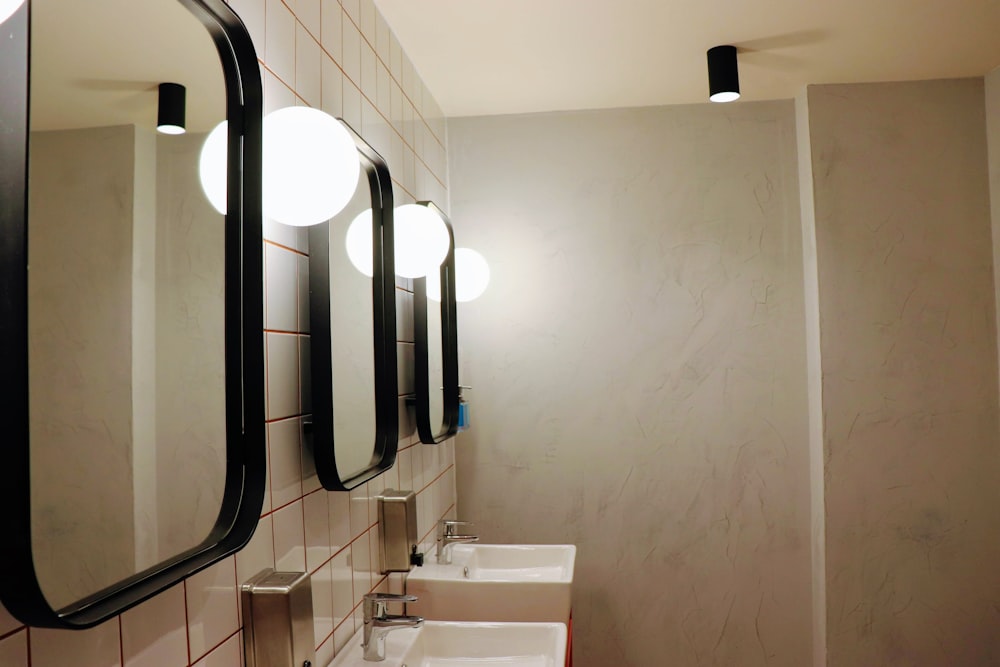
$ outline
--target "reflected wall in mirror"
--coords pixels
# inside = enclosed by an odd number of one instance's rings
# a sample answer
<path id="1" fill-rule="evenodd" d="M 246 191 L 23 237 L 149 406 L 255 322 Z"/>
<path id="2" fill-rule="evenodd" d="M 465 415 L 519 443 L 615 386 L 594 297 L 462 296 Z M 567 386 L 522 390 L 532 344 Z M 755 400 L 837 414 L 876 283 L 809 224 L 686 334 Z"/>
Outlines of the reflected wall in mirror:
<path id="1" fill-rule="evenodd" d="M 309 228 L 310 332 L 310 369 L 313 419 L 308 444 L 312 448 L 319 480 L 327 490 L 350 490 L 391 467 L 395 459 L 398 437 L 396 328 L 393 247 L 392 192 L 389 171 L 383 159 L 352 130 L 366 178 L 360 179 L 357 191 L 348 206 L 329 222 Z"/>
<path id="2" fill-rule="evenodd" d="M 19 270 L 27 300 L 15 321 L 27 331 L 6 331 L 6 350 L 27 347 L 26 385 L 28 399 L 14 419 L 26 422 L 28 483 L 19 483 L 30 536 L 23 551 L 4 560 L 16 567 L 28 566 L 32 581 L 19 588 L 0 588 L 6 606 L 28 624 L 81 628 L 112 615 L 242 546 L 252 533 L 263 496 L 263 425 L 260 204 L 252 199 L 260 183 L 260 79 L 253 47 L 238 18 L 220 0 L 91 0 L 72 4 L 59 0 L 30 0 L 30 63 L 26 217 L 2 220 L 5 230 L 18 226 L 26 236 L 27 256 L 3 255 L 5 276 Z M 207 132 L 229 118 L 229 214 L 218 214 L 202 192 L 197 165 Z M 165 82 L 186 86 L 186 134 L 157 134 L 158 87 Z"/>
<path id="3" fill-rule="evenodd" d="M 459 388 L 455 277 L 455 248 L 453 228 L 446 214 L 433 203 L 424 201 L 418 204 L 426 206 L 439 215 L 447 227 L 449 240 L 448 252 L 440 267 L 438 276 L 414 279 L 414 314 L 416 405 L 417 429 L 421 442 L 425 444 L 438 444 L 457 434 L 460 393 Z"/>

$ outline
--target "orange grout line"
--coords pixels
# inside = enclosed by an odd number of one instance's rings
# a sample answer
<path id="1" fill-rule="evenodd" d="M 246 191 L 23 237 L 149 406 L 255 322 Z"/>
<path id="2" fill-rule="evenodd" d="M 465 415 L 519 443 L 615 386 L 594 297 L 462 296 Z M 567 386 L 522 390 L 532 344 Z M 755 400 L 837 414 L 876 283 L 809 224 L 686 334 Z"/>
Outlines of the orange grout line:
<path id="1" fill-rule="evenodd" d="M 425 166 L 428 172 L 442 187 L 448 188 L 443 181 L 396 127 L 394 123 L 378 107 L 377 100 L 373 101 L 364 91 L 361 85 L 353 80 L 346 72 L 341 64 L 323 47 L 322 43 L 317 42 L 321 50 L 341 72 L 345 80 L 351 83 L 357 89 L 359 93 L 383 119 L 387 125 L 402 141 L 404 146 L 408 147 L 413 152 L 415 159 Z M 306 105 L 311 106 L 307 100 L 298 93 L 294 86 L 288 83 L 265 63 L 258 59 L 260 65 L 287 89 L 295 97 Z M 423 116 L 405 93 L 399 83 L 392 75 L 391 70 L 387 67 L 390 77 L 400 88 L 401 92 L 414 108 L 414 116 L 419 118 L 442 149 L 446 151 L 446 147 L 437 137 Z M 385 63 L 380 60 L 376 51 L 375 56 L 385 67 Z M 367 41 L 358 27 L 360 36 Z M 296 22 L 301 25 L 300 21 L 295 17 Z M 304 29 L 315 39 L 303 25 Z"/>
<path id="2" fill-rule="evenodd" d="M 286 250 L 300 256 L 309 257 L 308 253 L 293 248 L 265 238 L 264 237 L 263 242 L 266 245 L 270 245 L 282 249 Z"/>

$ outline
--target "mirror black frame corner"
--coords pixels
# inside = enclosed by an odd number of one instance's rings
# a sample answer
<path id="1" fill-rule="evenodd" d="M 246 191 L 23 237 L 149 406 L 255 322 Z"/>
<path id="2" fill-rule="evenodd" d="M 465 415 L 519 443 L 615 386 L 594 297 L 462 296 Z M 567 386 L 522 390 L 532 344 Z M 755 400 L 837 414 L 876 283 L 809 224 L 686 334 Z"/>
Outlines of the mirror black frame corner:
<path id="1" fill-rule="evenodd" d="M 457 330 L 457 310 L 455 280 L 455 244 L 453 227 L 447 215 L 431 201 L 421 201 L 417 204 L 428 207 L 440 216 L 448 230 L 449 246 L 447 255 L 440 268 L 441 299 L 440 303 L 441 323 L 443 414 L 440 430 L 435 431 L 435 426 L 431 424 L 430 407 L 429 349 L 427 309 L 429 304 L 426 287 L 426 278 L 414 279 L 414 318 L 416 409 L 417 429 L 420 440 L 423 444 L 440 444 L 458 433 L 459 404 L 460 400 Z"/>
<path id="2" fill-rule="evenodd" d="M 393 196 L 390 172 L 385 159 L 342 119 L 338 119 L 348 130 L 354 140 L 369 187 L 372 207 L 373 273 L 372 285 L 376 431 L 373 453 L 368 466 L 359 472 L 345 475 L 338 467 L 334 434 L 334 410 L 331 317 L 352 315 L 330 312 L 330 222 L 315 225 L 309 228 L 310 353 L 313 421 L 307 431 L 318 477 L 322 486 L 328 491 L 350 491 L 391 468 L 396 459 L 399 433 L 394 253 Z"/>
<path id="3" fill-rule="evenodd" d="M 47 601 L 39 583 L 32 556 L 29 411 L 27 225 L 30 54 L 30 4 L 29 0 L 0 27 L 0 141 L 0 377 L 5 378 L 0 393 L 0 419 L 7 430 L 4 463 L 0 468 L 0 505 L 5 509 L 0 524 L 6 542 L 0 552 L 0 602 L 20 621 L 31 626 L 80 630 L 97 625 L 150 598 L 247 545 L 256 527 L 264 499 L 266 476 L 263 349 L 261 168 L 262 164 L 262 92 L 260 71 L 251 38 L 239 17 L 223 0 L 177 0 L 201 21 L 217 46 L 225 79 L 228 128 L 228 211 L 225 221 L 225 338 L 226 482 L 219 515 L 209 537 L 195 547 L 65 607 L 56 610 Z"/>

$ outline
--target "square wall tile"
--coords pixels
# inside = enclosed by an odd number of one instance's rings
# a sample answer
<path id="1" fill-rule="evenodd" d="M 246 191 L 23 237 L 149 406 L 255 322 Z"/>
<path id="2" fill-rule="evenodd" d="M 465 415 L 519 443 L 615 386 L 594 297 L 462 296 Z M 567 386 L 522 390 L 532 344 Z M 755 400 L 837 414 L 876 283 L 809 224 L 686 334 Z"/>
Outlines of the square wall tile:
<path id="1" fill-rule="evenodd" d="M 301 333 L 308 333 L 310 330 L 310 309 L 309 286 L 309 257 L 301 255 L 296 255 L 297 297 L 297 331 Z"/>
<path id="2" fill-rule="evenodd" d="M 334 626 L 332 592 L 332 565 L 328 562 L 311 574 L 312 597 L 314 620 L 314 647 L 319 647 L 328 639 L 333 632 Z"/>
<path id="3" fill-rule="evenodd" d="M 305 547 L 303 501 L 299 500 L 282 509 L 275 511 L 272 515 L 274 523 L 274 542 L 276 570 L 283 571 L 305 571 L 306 567 L 305 558 Z"/>
<path id="4" fill-rule="evenodd" d="M 416 390 L 415 383 L 415 344 L 411 343 L 397 343 L 397 372 L 398 392 L 402 396 L 414 395 Z"/>
<path id="5" fill-rule="evenodd" d="M 243 656 L 242 645 L 242 634 L 236 633 L 202 659 L 195 663 L 194 667 L 241 667 Z"/>
<path id="6" fill-rule="evenodd" d="M 235 555 L 237 589 L 264 569 L 275 568 L 273 524 L 271 515 L 260 519 L 252 538 L 248 544 Z"/>
<path id="7" fill-rule="evenodd" d="M 321 103 L 321 51 L 319 43 L 314 38 L 301 24 L 296 24 L 295 87 L 296 92 L 309 106 L 319 107 Z M 315 0 L 299 0 L 307 3 Z"/>
<path id="8" fill-rule="evenodd" d="M 327 113 L 335 117 L 343 117 L 343 74 L 339 67 L 331 58 L 324 54 L 321 63 L 321 108 Z"/>
<path id="9" fill-rule="evenodd" d="M 362 601 L 364 595 L 370 592 L 372 584 L 372 562 L 368 531 L 355 540 L 351 545 L 351 562 L 353 577 L 354 602 L 355 606 Z"/>
<path id="10" fill-rule="evenodd" d="M 298 342 L 299 348 L 300 388 L 300 396 L 301 404 L 300 409 L 303 414 L 312 414 L 312 381 L 310 356 L 311 346 L 311 340 L 309 335 L 299 336 Z"/>
<path id="11" fill-rule="evenodd" d="M 390 50 L 390 43 L 392 34 L 386 21 L 379 11 L 375 11 L 375 38 L 374 43 L 377 55 L 382 62 L 389 66 L 391 57 Z"/>
<path id="12" fill-rule="evenodd" d="M 374 52 L 371 46 L 366 42 L 362 40 L 360 55 L 361 59 L 360 64 L 360 80 L 359 85 L 363 95 L 374 104 L 377 97 L 377 60 Z"/>
<path id="13" fill-rule="evenodd" d="M 338 2 L 331 0 L 326 0 L 322 3 L 321 12 L 321 45 L 324 51 L 339 64 L 342 60 L 343 26 L 343 9 Z"/>
<path id="14" fill-rule="evenodd" d="M 304 253 L 308 253 L 308 229 L 304 227 L 295 227 L 282 224 L 268 218 L 264 218 L 263 225 L 263 233 L 264 239 L 293 250 Z M 288 104 L 283 104 L 274 108 L 282 108 L 286 106 L 294 106 L 295 99 L 292 95 Z"/>
<path id="15" fill-rule="evenodd" d="M 176 585 L 123 614 L 121 618 L 122 648 L 126 667 L 177 667 L 188 663 L 185 614 L 184 589 L 182 585 Z"/>
<path id="16" fill-rule="evenodd" d="M 327 665 L 331 663 L 335 656 L 335 640 L 331 632 L 331 634 L 316 650 L 317 665 Z"/>
<path id="17" fill-rule="evenodd" d="M 235 558 L 231 557 L 219 562 L 185 580 L 188 627 L 188 637 L 191 660 L 197 660 L 203 656 L 230 636 L 239 631 L 241 620 L 238 614 Z"/>
<path id="18" fill-rule="evenodd" d="M 299 21 L 303 26 L 307 30 L 319 40 L 321 32 L 321 0 L 296 0 L 294 7 L 294 12 Z"/>
<path id="19" fill-rule="evenodd" d="M 362 484 L 349 492 L 350 504 L 350 520 L 351 534 L 352 540 L 365 532 L 371 524 L 368 501 L 367 484 Z"/>
<path id="20" fill-rule="evenodd" d="M 326 492 L 328 502 L 330 533 L 330 543 L 332 552 L 335 553 L 348 545 L 352 538 L 350 523 L 350 497 L 348 492 Z"/>
<path id="21" fill-rule="evenodd" d="M 29 667 L 28 662 L 28 634 L 27 629 L 0 640 L 0 664 L 4 667 Z"/>
<path id="22" fill-rule="evenodd" d="M 273 420 L 299 415 L 300 406 L 299 353 L 298 336 L 292 334 L 276 333 L 266 333 L 267 355 L 267 419 Z"/>
<path id="23" fill-rule="evenodd" d="M 353 22 L 345 20 L 342 25 L 342 45 L 343 53 L 341 65 L 346 78 L 357 86 L 361 84 L 361 57 L 362 42 L 361 35 L 356 26 Z"/>
<path id="24" fill-rule="evenodd" d="M 329 509 L 325 491 L 317 491 L 308 495 L 303 499 L 304 509 L 304 521 L 307 571 L 312 572 L 328 561 L 331 555 L 329 517 Z"/>
<path id="25" fill-rule="evenodd" d="M 374 45 L 376 41 L 376 20 L 377 10 L 373 0 L 360 0 L 360 21 L 359 26 L 363 35 L 370 44 Z"/>
<path id="26" fill-rule="evenodd" d="M 355 596 L 354 591 L 352 563 L 352 550 L 350 546 L 334 556 L 331 560 L 332 592 L 332 612 L 335 626 L 338 626 L 346 620 L 350 621 L 350 615 L 354 605 Z"/>
<path id="27" fill-rule="evenodd" d="M 343 114 L 342 118 L 354 129 L 360 133 L 362 129 L 362 97 L 359 89 L 355 83 L 345 77 L 343 84 Z"/>
<path id="28" fill-rule="evenodd" d="M 295 53 L 296 25 L 295 17 L 284 3 L 279 0 L 266 0 L 266 16 L 265 51 L 264 56 L 266 65 L 276 76 L 289 85 L 294 84 L 295 68 Z"/>
<path id="29" fill-rule="evenodd" d="M 289 250 L 270 243 L 265 243 L 265 271 L 266 307 L 265 328 L 274 331 L 297 332 L 298 320 L 297 255 Z"/>
<path id="30" fill-rule="evenodd" d="M 360 625 L 360 615 L 352 612 L 346 620 L 336 627 L 334 634 L 334 647 L 337 654 L 344 648 L 355 632 L 355 621 L 358 620 Z M 355 618 L 357 615 L 358 619 Z"/>
<path id="31" fill-rule="evenodd" d="M 270 452 L 272 483 L 272 507 L 280 508 L 302 497 L 302 483 L 300 429 L 300 419 L 292 418 L 267 424 L 268 436 L 268 447 Z"/>
<path id="32" fill-rule="evenodd" d="M 32 667 L 64 667 L 68 665 L 82 665 L 86 667 L 119 667 L 121 663 L 121 640 L 119 619 L 115 618 L 93 628 L 77 631 L 36 628 L 31 629 L 30 643 Z M 5 664 L 0 658 L 0 664 Z"/>

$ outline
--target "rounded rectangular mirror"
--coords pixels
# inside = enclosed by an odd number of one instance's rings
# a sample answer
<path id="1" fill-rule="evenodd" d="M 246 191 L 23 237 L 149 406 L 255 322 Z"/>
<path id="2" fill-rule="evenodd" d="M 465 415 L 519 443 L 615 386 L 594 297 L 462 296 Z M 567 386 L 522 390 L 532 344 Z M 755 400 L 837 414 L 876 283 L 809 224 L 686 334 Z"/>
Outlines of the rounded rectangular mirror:
<path id="1" fill-rule="evenodd" d="M 0 80 L 0 126 L 17 128 L 17 139 L 0 144 L 3 163 L 22 166 L 2 173 L 4 193 L 18 193 L 24 209 L 0 211 L 0 234 L 11 240 L 0 254 L 2 370 L 7 381 L 2 414 L 13 427 L 16 452 L 0 474 L 0 502 L 12 509 L 4 529 L 15 545 L 0 551 L 0 595 L 5 606 L 23 622 L 38 626 L 79 628 L 97 624 L 238 549 L 250 539 L 262 504 L 264 481 L 260 175 L 261 91 L 259 71 L 251 41 L 238 17 L 221 0 L 87 0 L 30 0 L 4 26 L 3 70 L 23 73 Z M 211 130 L 223 123 L 215 177 L 222 190 L 213 205 L 203 189 L 203 147 Z"/>
<path id="2" fill-rule="evenodd" d="M 414 311 L 416 414 L 418 435 L 423 444 L 438 444 L 458 433 L 459 392 L 455 278 L 454 235 L 453 228 L 446 214 L 431 201 L 417 202 L 431 209 L 443 220 L 448 231 L 449 249 L 436 280 L 418 278 L 414 280 Z"/>
<path id="3" fill-rule="evenodd" d="M 307 433 L 321 484 L 328 490 L 350 490 L 393 466 L 398 443 L 397 374 L 394 261 L 393 256 L 393 205 L 390 176 L 385 161 L 351 129 L 365 173 L 350 204 L 329 222 L 309 228 L 310 336 L 310 360 L 312 421 Z"/>

